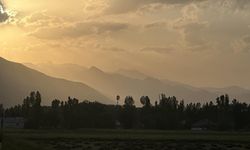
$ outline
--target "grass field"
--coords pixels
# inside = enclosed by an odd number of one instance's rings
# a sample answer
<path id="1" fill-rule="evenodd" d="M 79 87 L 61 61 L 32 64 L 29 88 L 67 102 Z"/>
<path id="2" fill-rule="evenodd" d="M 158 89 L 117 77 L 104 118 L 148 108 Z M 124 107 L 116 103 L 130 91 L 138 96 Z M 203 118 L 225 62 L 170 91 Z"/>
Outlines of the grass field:
<path id="1" fill-rule="evenodd" d="M 179 150 L 209 150 L 207 149 L 216 150 L 243 150 L 250 149 L 250 133 L 242 132 L 215 132 L 201 131 L 197 132 L 191 131 L 156 131 L 134 130 L 104 130 L 85 129 L 81 130 L 13 130 L 5 130 L 3 146 L 4 150 L 170 150 L 174 149 Z"/>

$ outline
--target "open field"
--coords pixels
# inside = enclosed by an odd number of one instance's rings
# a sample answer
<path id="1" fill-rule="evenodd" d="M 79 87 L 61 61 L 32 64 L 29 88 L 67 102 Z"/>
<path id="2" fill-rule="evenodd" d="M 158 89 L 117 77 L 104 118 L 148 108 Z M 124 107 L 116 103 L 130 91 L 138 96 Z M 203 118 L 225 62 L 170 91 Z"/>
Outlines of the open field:
<path id="1" fill-rule="evenodd" d="M 242 132 L 212 132 L 174 131 L 166 131 L 122 130 L 102 130 L 84 129 L 82 130 L 72 130 L 68 131 L 60 130 L 6 130 L 4 138 L 4 150 L 28 150 L 32 149 L 41 150 L 169 150 L 173 149 L 184 150 L 192 150 L 197 149 L 202 150 L 206 150 L 210 149 L 215 150 L 221 150 L 225 149 L 234 150 L 243 150 L 250 149 L 250 133 Z"/>

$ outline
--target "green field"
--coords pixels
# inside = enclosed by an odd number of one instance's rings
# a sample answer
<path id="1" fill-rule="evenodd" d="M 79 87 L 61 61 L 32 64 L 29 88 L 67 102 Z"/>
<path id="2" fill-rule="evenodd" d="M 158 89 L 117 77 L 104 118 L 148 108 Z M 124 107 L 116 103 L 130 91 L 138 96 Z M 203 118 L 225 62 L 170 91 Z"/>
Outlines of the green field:
<path id="1" fill-rule="evenodd" d="M 5 130 L 3 146 L 4 150 L 167 150 L 171 149 L 184 150 L 205 150 L 209 149 L 216 150 L 241 150 L 250 149 L 250 133 L 242 132 L 216 132 L 200 131 L 196 132 L 192 131 L 156 131 L 134 130 L 102 130 L 84 129 L 82 130 Z"/>

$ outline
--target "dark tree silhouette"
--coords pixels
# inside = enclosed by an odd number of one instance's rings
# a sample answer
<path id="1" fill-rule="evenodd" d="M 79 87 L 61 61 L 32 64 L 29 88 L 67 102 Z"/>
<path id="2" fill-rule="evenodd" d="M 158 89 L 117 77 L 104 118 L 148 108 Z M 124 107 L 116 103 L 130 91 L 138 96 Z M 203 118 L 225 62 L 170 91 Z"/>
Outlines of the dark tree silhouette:
<path id="1" fill-rule="evenodd" d="M 132 96 L 127 96 L 125 99 L 124 104 L 122 108 L 121 115 L 121 122 L 124 128 L 133 128 L 136 124 L 136 108 L 134 104 L 134 100 Z"/>
<path id="2" fill-rule="evenodd" d="M 220 95 L 213 103 L 212 101 L 201 104 L 202 103 L 191 103 L 185 104 L 184 100 L 178 101 L 176 97 L 166 96 L 165 94 L 161 94 L 158 100 L 155 101 L 155 105 L 153 106 L 148 96 L 142 96 L 139 100 L 143 107 L 136 107 L 135 102 L 132 96 L 125 96 L 124 105 L 120 106 L 115 104 L 113 105 L 106 105 L 96 102 L 92 102 L 85 100 L 81 102 L 78 99 L 69 97 L 67 101 L 63 101 L 56 99 L 51 102 L 51 106 L 41 106 L 42 99 L 40 92 L 31 92 L 29 96 L 25 98 L 22 105 L 17 105 L 11 108 L 5 109 L 5 117 L 25 117 L 25 127 L 34 129 L 42 127 L 45 128 L 70 128 L 68 129 L 77 128 L 115 128 L 118 120 L 121 124 L 121 127 L 128 129 L 136 128 L 149 129 L 161 129 L 168 130 L 175 129 L 173 130 L 181 129 L 200 128 L 214 130 L 250 130 L 250 105 L 246 103 L 242 103 L 234 98 L 231 102 L 229 95 Z"/>
<path id="3" fill-rule="evenodd" d="M 42 112 L 41 105 L 41 95 L 38 91 L 36 92 L 31 92 L 29 96 L 24 99 L 22 107 L 23 113 L 22 113 L 23 115 L 26 119 L 25 127 L 28 128 L 39 128 L 40 123 L 41 119 Z"/>

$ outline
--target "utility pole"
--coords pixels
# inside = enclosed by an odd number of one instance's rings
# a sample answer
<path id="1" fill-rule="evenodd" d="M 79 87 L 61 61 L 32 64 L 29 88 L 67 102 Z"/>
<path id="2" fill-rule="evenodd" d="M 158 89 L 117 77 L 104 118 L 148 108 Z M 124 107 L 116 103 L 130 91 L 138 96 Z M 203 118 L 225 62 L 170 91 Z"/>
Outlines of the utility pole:
<path id="1" fill-rule="evenodd" d="M 117 107 L 119 104 L 120 96 L 118 94 L 116 98 L 117 102 Z"/>
<path id="2" fill-rule="evenodd" d="M 118 116 L 119 110 L 119 103 L 120 97 L 118 94 L 116 97 L 117 104 L 116 102 L 115 114 L 116 112 L 115 117 L 116 119 L 115 124 L 116 128 L 118 128 L 119 129 L 121 125 L 119 119 L 119 114 Z"/>

